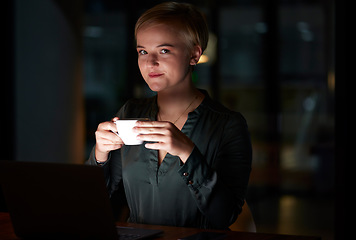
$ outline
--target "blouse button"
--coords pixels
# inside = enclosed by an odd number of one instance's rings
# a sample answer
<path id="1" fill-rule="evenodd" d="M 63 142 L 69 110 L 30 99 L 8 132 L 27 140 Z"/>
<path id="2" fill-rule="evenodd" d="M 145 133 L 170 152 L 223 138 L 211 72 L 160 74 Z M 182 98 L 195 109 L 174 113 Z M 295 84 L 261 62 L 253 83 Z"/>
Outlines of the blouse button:
<path id="1" fill-rule="evenodd" d="M 188 182 L 191 186 L 193 183 L 193 181 L 191 180 Z"/>
<path id="2" fill-rule="evenodd" d="M 188 176 L 190 174 L 188 172 L 184 172 L 183 175 L 184 176 Z"/>

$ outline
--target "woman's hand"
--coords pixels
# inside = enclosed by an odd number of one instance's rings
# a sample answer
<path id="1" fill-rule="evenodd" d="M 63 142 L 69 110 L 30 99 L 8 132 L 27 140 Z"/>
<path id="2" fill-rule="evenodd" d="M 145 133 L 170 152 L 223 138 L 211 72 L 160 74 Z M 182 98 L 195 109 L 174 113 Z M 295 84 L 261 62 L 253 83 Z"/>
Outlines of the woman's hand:
<path id="1" fill-rule="evenodd" d="M 166 151 L 172 155 L 179 157 L 184 164 L 192 152 L 194 147 L 194 143 L 171 122 L 157 121 L 138 121 L 133 130 L 140 134 L 137 138 L 144 141 L 155 142 L 153 143 L 146 143 L 145 147 L 149 149 L 160 150 Z"/>
<path id="2" fill-rule="evenodd" d="M 107 161 L 110 150 L 111 151 L 118 149 L 122 147 L 124 143 L 121 139 L 115 132 L 117 132 L 116 124 L 114 122 L 119 119 L 116 117 L 110 121 L 104 122 L 99 124 L 97 129 L 95 133 L 96 140 L 95 153 L 95 157 L 98 162 L 103 162 Z"/>

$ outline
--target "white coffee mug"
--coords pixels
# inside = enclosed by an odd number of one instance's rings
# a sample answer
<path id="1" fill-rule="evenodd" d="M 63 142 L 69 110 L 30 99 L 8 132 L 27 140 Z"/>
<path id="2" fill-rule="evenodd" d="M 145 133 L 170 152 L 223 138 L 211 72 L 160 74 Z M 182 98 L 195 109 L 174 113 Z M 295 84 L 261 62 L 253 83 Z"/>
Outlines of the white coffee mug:
<path id="1" fill-rule="evenodd" d="M 122 119 L 115 121 L 119 137 L 121 138 L 125 145 L 138 145 L 143 143 L 143 141 L 137 139 L 137 137 L 139 134 L 134 132 L 133 129 L 134 128 L 137 121 L 142 121 L 139 119 Z"/>

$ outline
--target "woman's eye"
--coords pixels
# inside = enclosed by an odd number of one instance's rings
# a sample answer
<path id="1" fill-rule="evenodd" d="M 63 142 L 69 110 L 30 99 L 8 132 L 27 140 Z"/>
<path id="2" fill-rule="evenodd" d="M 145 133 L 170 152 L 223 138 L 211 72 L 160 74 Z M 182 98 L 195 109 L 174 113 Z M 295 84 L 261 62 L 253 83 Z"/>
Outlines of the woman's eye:
<path id="1" fill-rule="evenodd" d="M 163 54 L 169 53 L 169 50 L 165 49 L 162 49 L 160 52 Z"/>
<path id="2" fill-rule="evenodd" d="M 139 50 L 138 53 L 140 55 L 144 55 L 148 53 L 144 50 Z"/>

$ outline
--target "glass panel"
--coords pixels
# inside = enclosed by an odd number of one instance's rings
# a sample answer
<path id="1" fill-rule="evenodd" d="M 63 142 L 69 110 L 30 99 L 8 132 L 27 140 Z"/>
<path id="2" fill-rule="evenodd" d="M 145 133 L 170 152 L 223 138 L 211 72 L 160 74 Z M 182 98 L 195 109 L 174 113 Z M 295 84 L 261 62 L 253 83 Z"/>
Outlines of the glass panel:
<path id="1" fill-rule="evenodd" d="M 88 156 L 92 147 L 95 142 L 94 133 L 99 123 L 110 119 L 118 110 L 126 99 L 121 99 L 126 96 L 127 76 L 127 65 L 125 58 L 127 55 L 127 42 L 126 15 L 124 12 L 116 11 L 111 13 L 103 12 L 98 13 L 94 12 L 86 12 L 84 20 L 83 42 L 84 48 L 83 60 L 84 76 L 84 91 L 86 103 L 86 115 L 87 141 L 87 146 L 86 155 Z"/>

